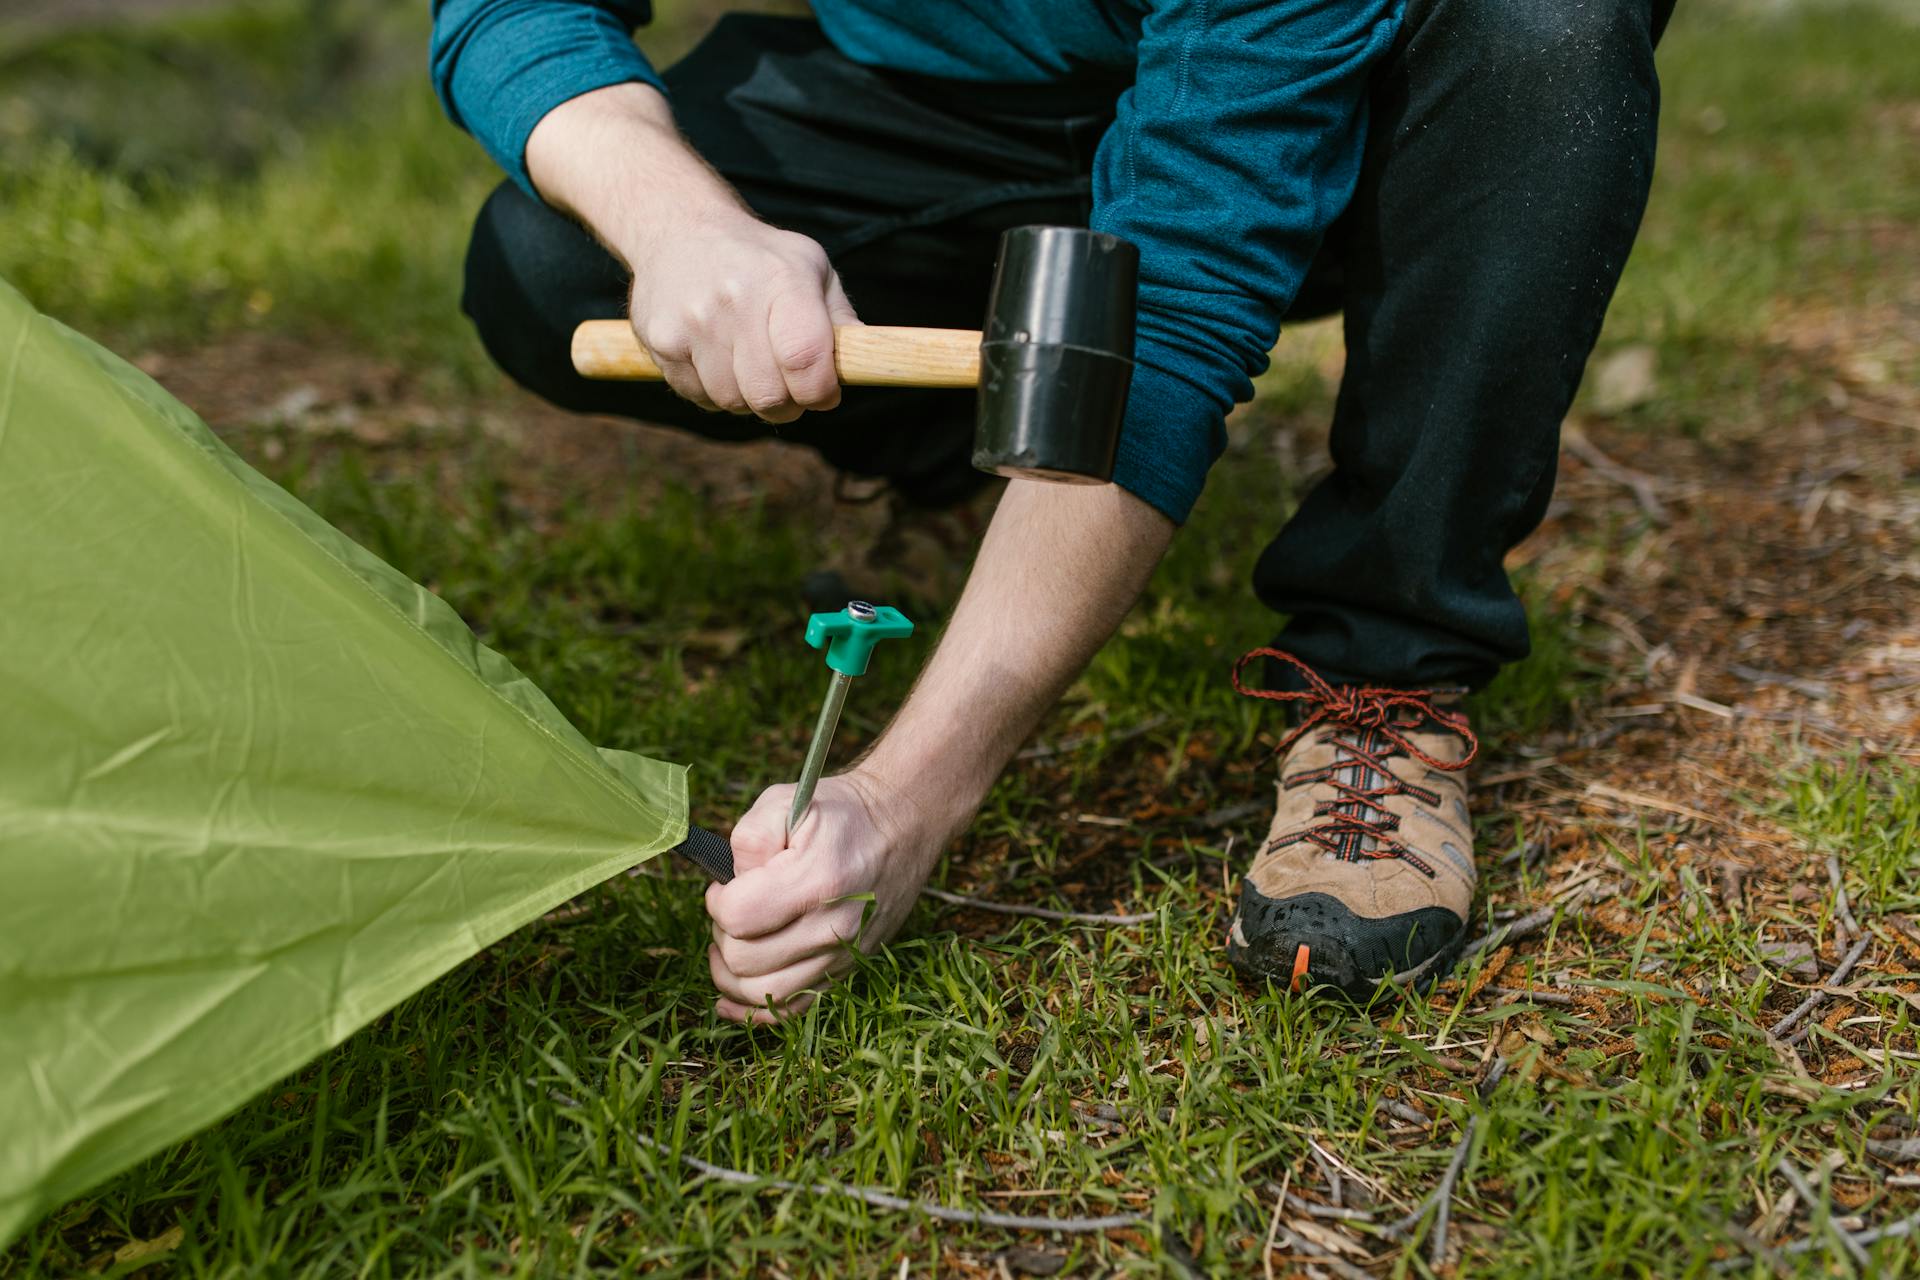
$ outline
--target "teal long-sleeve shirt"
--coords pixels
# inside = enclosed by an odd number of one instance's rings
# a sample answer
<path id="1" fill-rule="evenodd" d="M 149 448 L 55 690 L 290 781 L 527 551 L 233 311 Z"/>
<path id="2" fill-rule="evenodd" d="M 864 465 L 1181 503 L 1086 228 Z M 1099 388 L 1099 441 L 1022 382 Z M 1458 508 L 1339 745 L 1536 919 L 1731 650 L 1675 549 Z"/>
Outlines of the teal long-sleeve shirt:
<path id="1" fill-rule="evenodd" d="M 1094 159 L 1092 227 L 1131 240 L 1142 251 L 1136 364 L 1116 467 L 1115 481 L 1178 522 L 1184 522 L 1225 442 L 1225 415 L 1251 392 L 1321 237 L 1352 195 L 1363 145 L 1368 71 L 1393 38 L 1402 0 L 813 0 L 823 31 L 842 53 L 862 64 L 965 81 L 1043 83 L 1092 67 L 1133 71 Z M 652 16 L 647 0 L 435 0 L 431 66 L 434 83 L 452 119 L 473 134 L 515 180 L 532 192 L 523 157 L 528 136 L 546 112 L 574 96 L 614 83 L 662 83 L 632 42 L 631 31 Z"/>

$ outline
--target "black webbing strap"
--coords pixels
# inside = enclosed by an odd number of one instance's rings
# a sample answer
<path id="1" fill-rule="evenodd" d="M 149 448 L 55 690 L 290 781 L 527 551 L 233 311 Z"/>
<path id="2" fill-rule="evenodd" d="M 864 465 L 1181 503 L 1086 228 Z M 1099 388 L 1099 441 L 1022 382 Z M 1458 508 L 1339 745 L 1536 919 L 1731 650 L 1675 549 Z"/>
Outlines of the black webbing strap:
<path id="1" fill-rule="evenodd" d="M 734 876 L 733 853 L 727 838 L 690 824 L 686 838 L 682 843 L 674 847 L 673 852 L 691 862 L 711 879 L 722 884 L 730 882 Z"/>

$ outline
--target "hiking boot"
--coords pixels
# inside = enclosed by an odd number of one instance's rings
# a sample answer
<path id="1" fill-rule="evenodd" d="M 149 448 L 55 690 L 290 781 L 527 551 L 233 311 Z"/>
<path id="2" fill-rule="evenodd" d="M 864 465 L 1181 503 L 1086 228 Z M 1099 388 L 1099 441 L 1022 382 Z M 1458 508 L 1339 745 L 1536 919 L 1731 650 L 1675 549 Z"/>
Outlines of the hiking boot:
<path id="1" fill-rule="evenodd" d="M 1296 724 L 1281 742 L 1277 808 L 1268 836 L 1245 877 L 1229 932 L 1228 959 L 1247 980 L 1286 982 L 1296 991 L 1326 984 L 1364 1002 L 1385 977 L 1424 987 L 1449 970 L 1463 945 L 1475 881 L 1465 770 L 1479 748 L 1465 715 L 1456 708 L 1462 692 L 1332 686 L 1292 655 L 1263 647 L 1244 656 L 1233 670 L 1236 691 L 1296 706 Z M 1291 664 L 1305 679 L 1304 691 L 1249 689 L 1241 683 L 1240 670 L 1262 656 Z"/>

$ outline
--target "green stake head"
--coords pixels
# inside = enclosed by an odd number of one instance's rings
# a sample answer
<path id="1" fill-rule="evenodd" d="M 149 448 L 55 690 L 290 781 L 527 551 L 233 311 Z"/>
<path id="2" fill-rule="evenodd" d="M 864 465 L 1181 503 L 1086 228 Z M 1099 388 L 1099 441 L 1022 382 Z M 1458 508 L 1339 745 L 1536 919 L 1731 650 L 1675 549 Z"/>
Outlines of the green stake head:
<path id="1" fill-rule="evenodd" d="M 841 612 L 813 614 L 808 620 L 805 636 L 810 647 L 827 649 L 826 665 L 843 676 L 855 677 L 865 674 L 875 645 L 883 640 L 911 636 L 915 625 L 897 609 L 854 601 Z"/>

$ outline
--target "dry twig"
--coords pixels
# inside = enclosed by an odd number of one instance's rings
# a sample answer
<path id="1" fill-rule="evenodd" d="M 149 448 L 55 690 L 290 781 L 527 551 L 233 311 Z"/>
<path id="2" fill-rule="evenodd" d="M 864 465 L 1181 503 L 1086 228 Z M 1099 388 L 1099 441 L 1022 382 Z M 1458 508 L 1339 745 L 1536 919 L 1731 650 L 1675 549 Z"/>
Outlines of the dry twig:
<path id="1" fill-rule="evenodd" d="M 1393 1099 L 1382 1098 L 1377 1105 L 1376 1109 L 1410 1124 L 1424 1128 L 1431 1127 L 1433 1122 L 1430 1116 L 1414 1107 Z"/>
<path id="2" fill-rule="evenodd" d="M 1655 491 L 1656 483 L 1652 477 L 1622 465 L 1602 452 L 1579 430 L 1568 427 L 1563 430 L 1563 446 L 1597 474 L 1628 489 L 1648 519 L 1656 525 L 1666 525 L 1671 519 Z"/>
<path id="3" fill-rule="evenodd" d="M 1286 1198 L 1286 1207 L 1313 1217 L 1344 1221 L 1371 1222 L 1374 1216 L 1370 1211 L 1316 1203 L 1305 1200 L 1299 1196 L 1290 1194 Z"/>
<path id="4" fill-rule="evenodd" d="M 1837 855 L 1828 855 L 1826 866 L 1830 882 L 1834 890 L 1836 912 L 1851 937 L 1857 939 L 1864 936 L 1864 932 L 1852 913 L 1839 861 Z"/>
<path id="5" fill-rule="evenodd" d="M 1790 1045 L 1800 1043 L 1811 1031 L 1811 1025 L 1792 1035 L 1787 1034 L 1829 996 L 1825 990 L 1816 990 L 1769 1029 L 1769 1035 Z M 1828 987 L 1836 986 L 1845 981 L 1867 948 L 1871 940 L 1869 936 L 1862 936 L 1842 960 L 1824 985 Z"/>
<path id="6" fill-rule="evenodd" d="M 1333 1252 L 1280 1225 L 1275 1236 L 1275 1242 L 1292 1251 L 1311 1255 L 1320 1263 L 1347 1280 L 1376 1280 L 1370 1273 L 1346 1261 Z"/>
<path id="7" fill-rule="evenodd" d="M 1825 1210 L 1817 1216 L 1840 1245 L 1860 1266 L 1871 1266 L 1871 1261 L 1863 1247 L 1833 1221 L 1831 1205 L 1827 1198 L 1815 1191 L 1789 1158 L 1782 1157 L 1775 1167 L 1812 1214 L 1817 1208 Z"/>
<path id="8" fill-rule="evenodd" d="M 1338 1168 L 1331 1158 L 1312 1137 L 1308 1137 L 1309 1150 L 1313 1159 L 1319 1166 L 1328 1183 L 1330 1198 L 1335 1206 L 1344 1207 L 1342 1180 Z"/>
<path id="9" fill-rule="evenodd" d="M 1863 1248 L 1883 1240 L 1903 1238 L 1920 1231 L 1920 1211 L 1886 1226 L 1851 1232 L 1843 1231 L 1835 1224 L 1834 1231 L 1846 1237 L 1850 1246 Z M 1821 1244 L 1820 1237 L 1810 1237 L 1775 1248 L 1775 1253 L 1782 1257 L 1807 1253 Z M 1736 1256 L 1717 1260 L 1712 1266 L 1715 1271 L 1733 1270 L 1746 1264 L 1747 1258 Z"/>
<path id="10" fill-rule="evenodd" d="M 1460 960 L 1462 964 L 1490 947 L 1524 939 L 1544 930 L 1553 922 L 1560 908 L 1560 904 L 1555 903 L 1513 920 L 1468 944 L 1461 953 Z M 1578 902 L 1578 898 L 1567 904 L 1569 918 L 1577 914 L 1574 909 Z"/>
<path id="11" fill-rule="evenodd" d="M 1015 904 L 1001 903 L 952 893 L 928 887 L 922 889 L 922 894 L 942 902 L 1001 914 L 1067 922 L 1119 926 L 1142 924 L 1157 919 L 1160 913 L 1156 911 L 1133 914 L 1079 913 Z"/>
<path id="12" fill-rule="evenodd" d="M 727 1168 L 681 1152 L 677 1159 L 697 1172 L 726 1184 L 854 1199 L 881 1209 L 919 1212 L 940 1221 L 1013 1230 L 1048 1231 L 1067 1233 L 1100 1233 L 1116 1229 L 1150 1227 L 1151 1221 L 1131 1213 L 1092 1217 L 1057 1217 L 1005 1214 L 988 1211 L 956 1208 L 928 1200 L 896 1196 L 878 1188 L 833 1182 L 800 1183 Z M 639 1144 L 662 1154 L 670 1154 L 666 1146 L 640 1133 L 632 1135 Z"/>
<path id="13" fill-rule="evenodd" d="M 1784 1257 L 1776 1250 L 1745 1228 L 1729 1220 L 1720 1222 L 1721 1227 L 1736 1244 L 1750 1255 L 1766 1263 L 1775 1275 L 1790 1276 L 1792 1272 Z"/>
<path id="14" fill-rule="evenodd" d="M 1441 1182 L 1435 1193 L 1437 1204 L 1434 1229 L 1429 1245 L 1429 1262 L 1437 1270 L 1446 1260 L 1448 1228 L 1450 1223 L 1451 1206 L 1455 1185 L 1465 1163 L 1480 1118 L 1476 1115 L 1470 1117 Z"/>
<path id="15" fill-rule="evenodd" d="M 1274 1280 L 1272 1257 L 1281 1227 L 1281 1218 L 1288 1196 L 1288 1188 L 1293 1173 L 1290 1166 L 1285 1172 L 1277 1194 L 1266 1240 L 1262 1253 L 1262 1260 L 1265 1280 Z"/>
<path id="16" fill-rule="evenodd" d="M 1019 760 L 1032 760 L 1049 758 L 1104 739 L 1106 745 L 1113 746 L 1143 736 L 1169 722 L 1169 716 L 1154 716 L 1116 733 L 1106 733 L 1103 729 L 1077 735 L 1052 743 L 1039 743 L 1018 752 L 1015 758 Z"/>
<path id="17" fill-rule="evenodd" d="M 729 1185 L 747 1185 L 767 1189 L 855 1199 L 881 1209 L 922 1212 L 935 1220 L 1005 1229 L 1090 1234 L 1118 1229 L 1152 1227 L 1151 1221 L 1131 1213 L 1092 1217 L 1055 1217 L 1005 1214 L 947 1206 L 934 1201 L 897 1196 L 877 1188 L 836 1182 L 800 1183 L 727 1168 L 681 1152 L 677 1159 L 697 1172 Z M 672 1154 L 666 1145 L 637 1132 L 631 1135 L 639 1145 L 664 1155 Z M 578 1101 L 558 1090 L 548 1090 L 548 1097 L 567 1109 L 579 1109 Z M 1162 1237 L 1170 1247 L 1175 1243 L 1170 1237 Z"/>
<path id="18" fill-rule="evenodd" d="M 1571 995 L 1537 988 L 1514 988 L 1490 984 L 1481 988 L 1481 994 L 1491 993 L 1512 999 L 1559 1006 L 1573 1006 L 1577 1003 Z"/>
<path id="19" fill-rule="evenodd" d="M 1450 1201 L 1454 1184 L 1464 1163 L 1477 1128 L 1479 1117 L 1475 1115 L 1469 1117 L 1440 1184 L 1417 1204 L 1412 1211 L 1400 1219 L 1381 1228 L 1390 1239 L 1405 1239 L 1436 1203 L 1446 1204 Z M 1444 1245 L 1444 1224 L 1450 1215 L 1449 1209 L 1443 1209 L 1443 1215 L 1437 1227 Z"/>
<path id="20" fill-rule="evenodd" d="M 1882 1139 L 1864 1138 L 1864 1151 L 1880 1158 L 1895 1162 L 1920 1161 L 1920 1138 L 1894 1139 Z"/>

